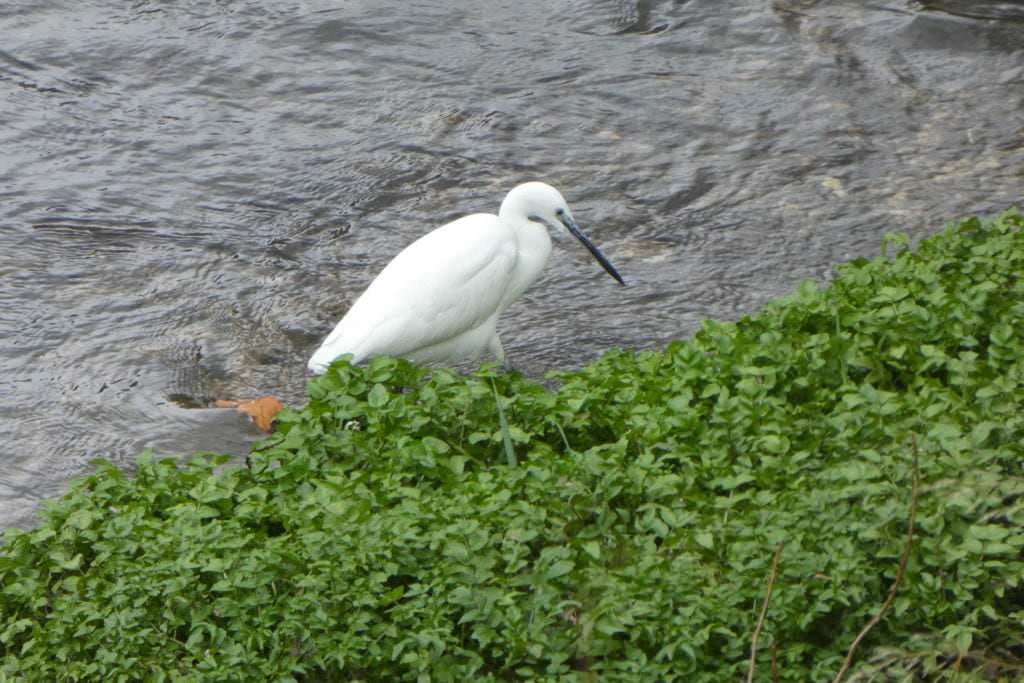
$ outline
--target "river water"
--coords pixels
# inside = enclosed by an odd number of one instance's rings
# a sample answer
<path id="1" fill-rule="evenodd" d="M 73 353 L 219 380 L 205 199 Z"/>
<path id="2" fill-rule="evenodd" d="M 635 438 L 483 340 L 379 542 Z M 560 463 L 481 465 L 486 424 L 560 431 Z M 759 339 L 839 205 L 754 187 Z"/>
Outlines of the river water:
<path id="1" fill-rule="evenodd" d="M 836 262 L 874 254 L 889 230 L 924 237 L 955 217 L 1001 210 L 1020 202 L 1024 185 L 1024 2 L 865 0 L 483 0 L 8 0 L 0 6 L 0 445 L 0 526 L 31 524 L 40 499 L 57 494 L 97 456 L 128 466 L 144 446 L 171 453 L 204 449 L 242 453 L 254 430 L 233 412 L 202 409 L 210 399 L 274 394 L 302 404 L 308 355 L 374 275 L 398 250 L 429 229 L 466 212 L 496 211 L 505 191 L 527 179 L 544 179 L 562 189 L 584 229 L 615 263 L 630 285 L 620 289 L 576 244 L 557 245 L 546 278 L 508 311 L 500 326 L 511 360 L 530 374 L 581 365 L 611 346 L 649 348 L 691 334 L 703 318 L 735 319 L 809 278 L 826 280 Z"/>

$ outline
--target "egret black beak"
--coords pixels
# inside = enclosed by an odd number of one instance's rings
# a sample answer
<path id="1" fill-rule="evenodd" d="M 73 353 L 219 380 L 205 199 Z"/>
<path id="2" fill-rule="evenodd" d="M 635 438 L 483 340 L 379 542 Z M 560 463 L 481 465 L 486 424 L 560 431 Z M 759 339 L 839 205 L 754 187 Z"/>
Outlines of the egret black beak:
<path id="1" fill-rule="evenodd" d="M 624 281 L 612 264 L 602 253 L 580 230 L 574 221 L 566 215 L 558 217 L 572 235 L 576 237 L 587 249 L 601 265 L 607 273 L 613 277 L 621 285 L 625 285 Z"/>

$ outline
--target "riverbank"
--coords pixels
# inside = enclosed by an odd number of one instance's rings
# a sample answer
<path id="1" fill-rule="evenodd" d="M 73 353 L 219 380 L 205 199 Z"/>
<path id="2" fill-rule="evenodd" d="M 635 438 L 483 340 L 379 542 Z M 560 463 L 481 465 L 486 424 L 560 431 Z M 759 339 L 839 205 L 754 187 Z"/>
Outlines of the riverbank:
<path id="1" fill-rule="evenodd" d="M 225 459 L 199 455 L 186 465 L 143 457 L 133 477 L 104 462 L 48 508 L 41 527 L 10 534 L 0 552 L 0 671 L 11 680 L 132 680 L 149 671 L 147 680 L 636 680 L 734 681 L 748 674 L 752 640 L 770 577 L 774 588 L 758 635 L 757 672 L 765 680 L 828 680 L 839 670 L 852 642 L 900 580 L 894 602 L 861 644 L 854 668 L 894 678 L 913 672 L 930 680 L 987 680 L 1017 676 L 1024 666 L 1024 560 L 1024 282 L 1024 217 L 1011 213 L 993 219 L 964 221 L 908 250 L 898 237 L 887 241 L 888 256 L 846 264 L 826 289 L 812 283 L 734 324 L 708 322 L 693 339 L 672 343 L 662 352 L 610 352 L 588 367 L 554 376 L 557 390 L 488 368 L 468 378 L 382 358 L 361 369 L 339 364 L 310 384 L 308 407 L 282 413 L 278 432 L 252 452 L 247 467 L 218 468 Z M 896 569 L 909 546 L 906 571 Z"/>

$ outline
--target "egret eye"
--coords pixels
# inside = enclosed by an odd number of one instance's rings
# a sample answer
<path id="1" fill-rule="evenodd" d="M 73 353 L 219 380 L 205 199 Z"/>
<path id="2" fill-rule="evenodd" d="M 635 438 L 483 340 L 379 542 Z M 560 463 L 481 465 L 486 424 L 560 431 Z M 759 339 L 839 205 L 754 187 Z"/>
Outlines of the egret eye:
<path id="1" fill-rule="evenodd" d="M 555 212 L 556 216 L 560 217 L 564 215 L 566 211 L 562 208 L 558 208 Z"/>

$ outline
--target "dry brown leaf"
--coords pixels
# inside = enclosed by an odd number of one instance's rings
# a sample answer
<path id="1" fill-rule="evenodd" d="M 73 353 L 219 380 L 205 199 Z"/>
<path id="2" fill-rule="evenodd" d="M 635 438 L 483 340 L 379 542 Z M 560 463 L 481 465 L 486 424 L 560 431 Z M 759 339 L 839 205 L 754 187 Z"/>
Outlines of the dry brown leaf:
<path id="1" fill-rule="evenodd" d="M 276 414 L 282 410 L 284 406 L 278 399 L 272 396 L 266 396 L 257 399 L 236 402 L 238 410 L 244 412 L 249 415 L 260 430 L 267 433 L 271 432 L 273 428 L 273 420 Z"/>
<path id="2" fill-rule="evenodd" d="M 214 402 L 214 406 L 218 408 L 224 408 L 235 407 L 239 406 L 240 401 L 229 399 L 219 399 Z"/>

